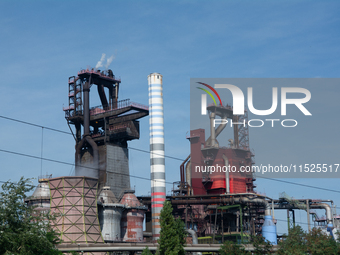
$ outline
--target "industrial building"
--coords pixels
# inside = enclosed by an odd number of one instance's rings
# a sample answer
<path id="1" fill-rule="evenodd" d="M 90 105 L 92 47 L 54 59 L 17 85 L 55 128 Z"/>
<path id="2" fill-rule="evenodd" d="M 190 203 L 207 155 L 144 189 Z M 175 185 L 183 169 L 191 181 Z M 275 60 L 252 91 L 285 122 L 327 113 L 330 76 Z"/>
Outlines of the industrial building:
<path id="1" fill-rule="evenodd" d="M 29 204 L 38 206 L 37 210 L 49 211 L 57 214 L 55 226 L 64 244 L 145 243 L 156 242 L 159 237 L 160 229 L 159 216 L 165 200 L 170 200 L 174 209 L 174 216 L 182 218 L 194 244 L 202 243 L 215 244 L 230 240 L 243 243 L 253 235 L 262 235 L 273 244 L 277 244 L 275 210 L 286 210 L 289 227 L 295 224 L 294 210 L 306 210 L 310 229 L 309 214 L 312 214 L 315 226 L 334 236 L 340 227 L 340 217 L 336 215 L 335 206 L 331 200 L 293 199 L 283 193 L 279 199 L 273 199 L 256 193 L 255 178 L 252 173 L 243 173 L 239 171 L 241 166 L 253 166 L 255 153 L 249 148 L 249 131 L 247 127 L 234 125 L 233 139 L 229 139 L 229 147 L 220 147 L 218 138 L 225 128 L 226 124 L 221 124 L 215 128 L 213 124 L 215 118 L 243 121 L 240 116 L 233 115 L 233 108 L 228 105 L 207 105 L 210 125 L 209 138 L 205 140 L 206 130 L 202 129 L 191 130 L 188 138 L 191 149 L 190 154 L 179 167 L 180 181 L 173 183 L 172 196 L 166 196 L 164 152 L 163 75 L 154 72 L 148 76 L 149 96 L 149 106 L 133 102 L 128 99 L 118 100 L 119 89 L 122 81 L 116 77 L 111 70 L 86 69 L 69 78 L 68 85 L 69 90 L 68 99 L 69 104 L 64 110 L 66 119 L 75 140 L 75 176 L 51 177 L 40 178 L 38 187 L 28 200 Z M 128 141 L 139 138 L 139 119 L 149 115 L 150 128 L 150 152 L 151 196 L 136 196 L 130 186 Z M 90 106 L 90 93 L 93 89 L 98 93 L 102 106 Z M 237 171 L 205 171 L 210 167 L 232 169 Z M 313 209 L 324 209 L 327 217 L 319 217 Z M 247 120 L 247 112 L 241 117 Z"/>

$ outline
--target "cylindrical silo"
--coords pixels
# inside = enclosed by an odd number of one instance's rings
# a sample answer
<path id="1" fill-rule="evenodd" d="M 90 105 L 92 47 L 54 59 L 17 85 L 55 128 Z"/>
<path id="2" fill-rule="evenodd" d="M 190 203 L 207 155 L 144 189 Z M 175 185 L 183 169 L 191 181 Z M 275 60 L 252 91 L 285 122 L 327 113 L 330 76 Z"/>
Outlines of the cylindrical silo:
<path id="1" fill-rule="evenodd" d="M 33 206 L 36 208 L 34 209 L 36 213 L 48 213 L 50 209 L 50 189 L 48 183 L 48 179 L 46 178 L 41 178 L 40 180 L 39 178 L 39 183 L 32 196 L 28 197 L 26 200 L 29 206 Z"/>
<path id="2" fill-rule="evenodd" d="M 268 241 L 272 244 L 275 245 L 277 244 L 277 239 L 276 226 L 271 215 L 265 215 L 265 220 L 262 226 L 262 236 Z"/>
<path id="3" fill-rule="evenodd" d="M 165 178 L 164 142 L 164 128 L 163 105 L 162 76 L 160 73 L 153 73 L 148 76 L 149 92 L 149 113 L 150 117 L 149 121 L 150 125 L 150 154 L 151 176 L 151 197 L 152 219 L 152 229 L 153 239 L 156 240 L 160 237 L 160 214 L 166 197 Z"/>
<path id="4" fill-rule="evenodd" d="M 121 220 L 121 234 L 123 241 L 128 242 L 143 242 L 143 226 L 144 216 L 146 208 L 142 206 L 135 195 L 131 192 L 127 191 L 122 198 L 120 203 L 124 206 L 124 209 Z"/>
<path id="5" fill-rule="evenodd" d="M 106 186 L 102 190 L 98 198 L 98 212 L 99 210 L 98 216 L 102 235 L 105 242 L 116 242 L 121 241 L 121 228 L 120 224 L 122 213 L 124 209 L 124 205 L 117 203 L 117 199 L 111 190 L 110 187 Z"/>

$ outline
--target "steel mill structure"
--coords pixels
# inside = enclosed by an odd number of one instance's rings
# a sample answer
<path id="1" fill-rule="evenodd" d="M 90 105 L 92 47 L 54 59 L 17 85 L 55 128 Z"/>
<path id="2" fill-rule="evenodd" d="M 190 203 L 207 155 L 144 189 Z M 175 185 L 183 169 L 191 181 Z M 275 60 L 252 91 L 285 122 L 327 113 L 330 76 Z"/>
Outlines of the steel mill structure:
<path id="1" fill-rule="evenodd" d="M 139 123 L 137 120 L 148 115 L 149 111 L 148 106 L 132 102 L 128 99 L 119 101 L 118 96 L 121 80 L 115 77 L 111 70 L 103 71 L 92 69 L 87 69 L 79 71 L 77 76 L 70 77 L 68 82 L 69 90 L 69 106 L 64 108 L 67 124 L 75 126 L 75 132 L 74 136 L 76 143 L 75 161 L 76 165 L 75 172 L 75 176 L 91 176 L 99 179 L 99 191 L 105 186 L 109 186 L 116 197 L 120 198 L 123 194 L 125 190 L 130 190 L 129 166 L 128 157 L 128 148 L 127 141 L 139 139 Z M 102 104 L 101 106 L 90 107 L 90 90 L 93 85 L 97 87 L 96 91 Z M 83 135 L 81 131 L 83 126 Z"/>
<path id="2" fill-rule="evenodd" d="M 96 247 L 117 247 L 116 251 L 136 251 L 142 249 L 136 244 L 129 250 L 126 243 L 156 243 L 160 235 L 160 215 L 165 199 L 172 203 L 174 216 L 180 218 L 184 221 L 192 245 L 221 243 L 227 240 L 243 242 L 255 235 L 262 235 L 274 245 L 280 237 L 276 232 L 275 210 L 287 210 L 288 229 L 295 225 L 295 217 L 294 210 L 305 210 L 310 231 L 311 217 L 315 227 L 319 227 L 327 234 L 337 237 L 340 226 L 340 216 L 336 215 L 335 206 L 331 200 L 303 199 L 295 199 L 282 192 L 278 200 L 256 193 L 255 177 L 250 173 L 240 173 L 241 166 L 250 167 L 254 164 L 254 153 L 249 146 L 249 131 L 247 125 L 235 125 L 227 147 L 219 146 L 226 143 L 219 135 L 227 128 L 224 123 L 214 128 L 214 120 L 219 117 L 221 124 L 232 118 L 233 122 L 247 123 L 247 111 L 242 115 L 234 115 L 232 106 L 219 104 L 208 105 L 206 109 L 209 114 L 206 120 L 210 125 L 210 130 L 198 129 L 192 130 L 187 138 L 190 144 L 190 154 L 179 167 L 179 181 L 173 183 L 172 195 L 166 197 L 164 149 L 163 76 L 158 73 L 151 73 L 148 77 L 149 106 L 132 102 L 127 99 L 119 101 L 118 96 L 121 80 L 115 77 L 111 70 L 86 69 L 69 78 L 68 106 L 64 108 L 65 117 L 75 139 L 75 176 L 54 177 L 46 176 L 39 178 L 39 184 L 32 196 L 25 201 L 34 207 L 37 212 L 48 212 L 56 215 L 56 220 L 53 225 L 64 244 L 79 247 L 83 245 L 96 245 Z M 138 119 L 149 115 L 150 137 L 150 148 L 151 196 L 136 196 L 130 186 L 128 141 L 140 138 Z M 90 108 L 90 91 L 94 86 L 102 105 Z M 326 217 L 319 217 L 315 209 L 323 209 L 326 213 Z M 234 171 L 207 171 L 210 169 L 231 169 Z M 205 138 L 208 131 L 209 137 Z"/>

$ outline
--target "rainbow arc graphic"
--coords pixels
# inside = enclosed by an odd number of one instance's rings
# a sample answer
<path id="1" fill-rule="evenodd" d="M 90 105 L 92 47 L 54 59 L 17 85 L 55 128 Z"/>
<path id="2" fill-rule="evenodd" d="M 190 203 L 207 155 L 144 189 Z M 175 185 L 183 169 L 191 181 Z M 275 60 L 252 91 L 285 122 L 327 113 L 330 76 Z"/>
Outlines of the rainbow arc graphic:
<path id="1" fill-rule="evenodd" d="M 219 101 L 220 105 L 222 105 L 222 102 L 220 97 L 216 90 L 211 86 L 205 83 L 200 82 L 196 82 L 198 83 L 204 86 L 205 86 L 211 90 L 217 97 Z M 208 94 L 213 100 L 215 105 L 217 106 L 217 103 L 214 96 L 213 95 L 209 90 L 199 87 L 196 87 L 201 90 L 202 90 Z"/>

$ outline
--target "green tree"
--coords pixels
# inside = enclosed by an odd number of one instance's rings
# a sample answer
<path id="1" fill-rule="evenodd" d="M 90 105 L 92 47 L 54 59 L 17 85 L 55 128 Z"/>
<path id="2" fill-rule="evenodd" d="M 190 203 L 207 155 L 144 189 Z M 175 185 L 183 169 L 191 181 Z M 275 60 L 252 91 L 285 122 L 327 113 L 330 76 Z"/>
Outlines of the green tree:
<path id="1" fill-rule="evenodd" d="M 245 250 L 243 246 L 236 244 L 231 241 L 226 241 L 221 247 L 219 250 L 219 254 L 224 255 L 237 255 L 250 254 L 249 252 Z"/>
<path id="2" fill-rule="evenodd" d="M 253 241 L 254 250 L 253 254 L 261 255 L 266 254 L 271 254 L 272 246 L 272 245 L 269 241 L 265 240 L 265 238 L 261 236 L 254 236 L 252 237 Z"/>
<path id="3" fill-rule="evenodd" d="M 307 249 L 306 238 L 305 240 L 306 235 L 302 228 L 300 226 L 296 226 L 291 229 L 290 230 L 289 235 L 285 237 L 283 241 L 278 244 L 279 245 L 279 249 L 278 254 L 281 255 L 288 255 L 293 254 L 298 255 L 307 253 Z"/>
<path id="4" fill-rule="evenodd" d="M 307 250 L 308 254 L 316 255 L 329 254 L 340 254 L 336 243 L 332 237 L 325 234 L 320 230 L 322 229 L 313 228 L 311 232 L 307 234 L 306 233 L 306 238 Z"/>
<path id="5" fill-rule="evenodd" d="M 142 252 L 142 255 L 152 255 L 152 253 L 147 246 Z"/>
<path id="6" fill-rule="evenodd" d="M 165 201 L 163 208 L 160 215 L 160 224 L 161 226 L 160 237 L 158 241 L 159 247 L 157 253 L 161 255 L 185 255 L 184 247 L 185 241 L 185 236 L 186 236 L 184 223 L 179 219 L 175 220 L 174 216 L 172 214 L 173 209 L 170 201 Z"/>
<path id="7" fill-rule="evenodd" d="M 59 243 L 57 235 L 51 228 L 47 215 L 37 214 L 32 207 L 29 206 L 23 201 L 27 198 L 26 193 L 32 190 L 34 186 L 30 184 L 30 179 L 24 179 L 23 176 L 17 184 L 7 182 L 2 185 L 2 190 L 0 193 L 0 254 L 16 254 L 34 255 L 38 254 L 45 255 L 63 254 L 54 247 Z"/>
<path id="8" fill-rule="evenodd" d="M 279 243 L 279 248 L 278 253 L 279 255 L 290 254 L 298 255 L 303 254 L 309 254 L 313 255 L 324 254 L 340 254 L 340 250 L 337 244 L 332 237 L 327 235 L 323 233 L 321 229 L 313 228 L 311 232 L 309 233 L 304 232 L 300 226 L 296 226 L 290 230 L 289 234 L 283 241 Z"/>

